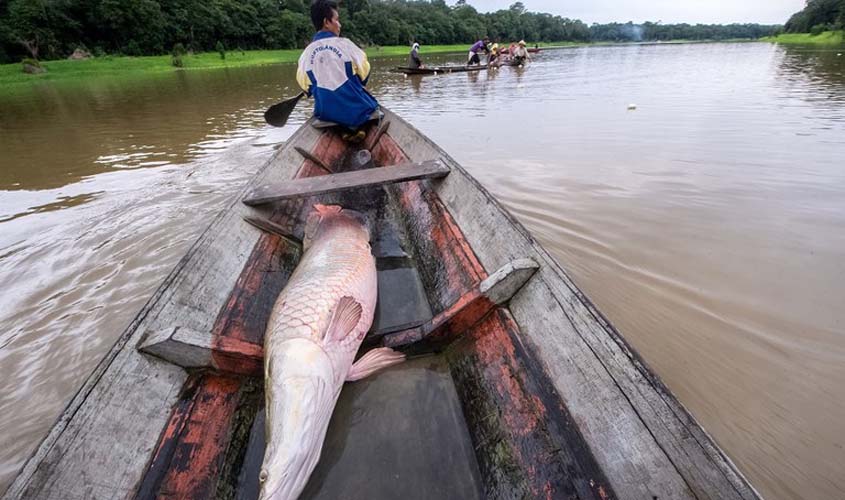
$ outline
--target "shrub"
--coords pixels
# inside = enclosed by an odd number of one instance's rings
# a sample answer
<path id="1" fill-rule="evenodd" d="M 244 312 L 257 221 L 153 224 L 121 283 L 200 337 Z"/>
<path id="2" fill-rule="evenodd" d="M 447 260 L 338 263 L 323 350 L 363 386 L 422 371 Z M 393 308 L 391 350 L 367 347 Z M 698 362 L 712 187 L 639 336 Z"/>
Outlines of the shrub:
<path id="1" fill-rule="evenodd" d="M 221 59 L 225 60 L 226 56 L 225 48 L 222 42 L 221 41 L 217 41 L 215 48 L 215 49 L 220 55 Z"/>
<path id="2" fill-rule="evenodd" d="M 21 61 L 22 67 L 22 72 L 29 74 L 38 74 L 46 72 L 46 68 L 44 68 L 38 60 L 31 58 L 26 58 Z"/>
<path id="3" fill-rule="evenodd" d="M 819 35 L 826 30 L 827 26 L 823 24 L 817 24 L 811 28 L 810 33 L 813 36 L 817 36 Z"/>
<path id="4" fill-rule="evenodd" d="M 29 65 L 37 68 L 41 68 L 42 66 L 40 62 L 38 60 L 30 58 L 23 58 L 21 62 L 22 65 Z"/>

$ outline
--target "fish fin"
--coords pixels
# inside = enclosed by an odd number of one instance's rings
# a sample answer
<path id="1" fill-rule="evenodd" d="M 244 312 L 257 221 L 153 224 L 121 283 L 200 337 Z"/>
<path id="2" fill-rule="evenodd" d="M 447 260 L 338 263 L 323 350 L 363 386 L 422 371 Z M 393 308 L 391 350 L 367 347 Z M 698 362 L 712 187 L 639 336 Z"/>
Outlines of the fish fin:
<path id="1" fill-rule="evenodd" d="M 369 351 L 351 366 L 349 373 L 347 374 L 346 381 L 356 381 L 367 377 L 380 370 L 405 361 L 405 354 L 394 350 L 388 347 L 381 347 Z"/>
<path id="2" fill-rule="evenodd" d="M 359 322 L 363 314 L 363 310 L 361 304 L 353 298 L 349 296 L 344 296 L 338 302 L 333 312 L 325 337 L 326 341 L 339 341 L 344 339 L 352 332 Z"/>

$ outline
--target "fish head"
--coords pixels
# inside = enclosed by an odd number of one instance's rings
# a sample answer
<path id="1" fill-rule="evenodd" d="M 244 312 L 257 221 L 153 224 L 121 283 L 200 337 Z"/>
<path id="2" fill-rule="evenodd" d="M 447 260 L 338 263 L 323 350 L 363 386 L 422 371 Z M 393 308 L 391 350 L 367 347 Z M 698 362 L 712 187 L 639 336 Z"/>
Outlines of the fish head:
<path id="1" fill-rule="evenodd" d="M 335 205 L 325 205 L 317 204 L 307 218 L 304 234 L 303 247 L 306 251 L 316 240 L 332 231 L 341 230 L 350 231 L 358 238 L 365 242 L 369 242 L 370 238 L 369 222 L 367 217 L 362 213 Z"/>
<path id="2" fill-rule="evenodd" d="M 262 466 L 259 474 L 260 490 L 260 500 L 284 500 L 297 498 L 304 488 L 320 457 L 321 447 L 342 383 L 335 374 L 331 359 L 321 347 L 309 339 L 295 338 L 274 346 L 274 352 L 265 353 L 269 360 L 265 372 L 266 412 L 266 447 Z"/>

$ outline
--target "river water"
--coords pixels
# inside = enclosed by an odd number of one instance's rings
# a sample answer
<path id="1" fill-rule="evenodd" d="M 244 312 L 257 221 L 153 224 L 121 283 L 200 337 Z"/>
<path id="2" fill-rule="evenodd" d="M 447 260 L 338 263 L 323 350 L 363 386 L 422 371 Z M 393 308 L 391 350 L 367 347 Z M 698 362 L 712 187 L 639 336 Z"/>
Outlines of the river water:
<path id="1" fill-rule="evenodd" d="M 488 188 L 541 240 L 767 498 L 845 498 L 845 149 L 845 57 L 843 49 L 809 49 L 750 43 L 597 47 L 544 51 L 528 68 L 416 78 L 388 72 L 403 60 L 375 60 L 371 87 L 375 95 L 446 149 Z M 295 91 L 291 64 L 253 68 L 179 72 L 143 77 L 119 77 L 15 87 L 0 99 L 0 489 L 5 488 L 72 395 L 203 228 L 268 156 L 308 115 L 301 105 L 288 128 L 271 129 L 262 123 L 262 110 Z M 430 63 L 461 60 L 456 55 L 432 57 Z"/>

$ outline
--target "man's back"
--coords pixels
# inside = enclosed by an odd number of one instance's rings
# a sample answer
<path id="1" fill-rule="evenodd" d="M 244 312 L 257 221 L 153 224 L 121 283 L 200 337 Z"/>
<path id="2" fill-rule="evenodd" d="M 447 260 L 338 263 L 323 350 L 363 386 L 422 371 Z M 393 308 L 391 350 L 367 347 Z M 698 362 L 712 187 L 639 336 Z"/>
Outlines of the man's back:
<path id="1" fill-rule="evenodd" d="M 297 78 L 300 86 L 315 98 L 314 114 L 322 120 L 334 122 L 351 128 L 355 128 L 366 122 L 378 106 L 376 100 L 365 91 L 364 85 L 371 70 L 365 54 L 352 41 L 327 32 L 319 32 L 300 57 Z"/>
<path id="2" fill-rule="evenodd" d="M 336 2 L 323 0 L 312 3 L 311 12 L 312 22 L 318 31 L 300 57 L 297 72 L 297 80 L 300 86 L 315 99 L 314 115 L 319 119 L 336 123 L 354 129 L 365 123 L 378 108 L 378 103 L 364 88 L 370 72 L 370 67 L 366 54 L 350 40 L 339 36 L 340 28 Z"/>

